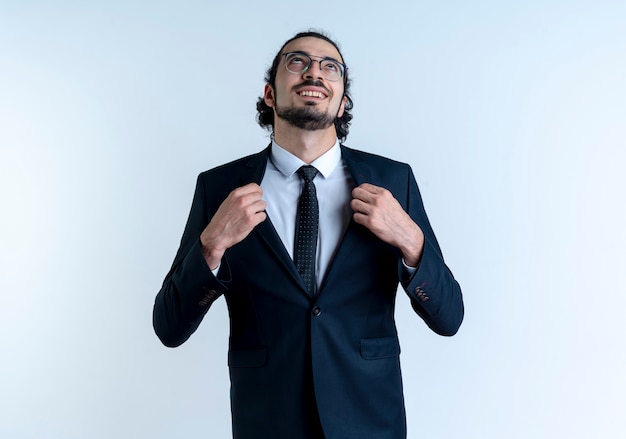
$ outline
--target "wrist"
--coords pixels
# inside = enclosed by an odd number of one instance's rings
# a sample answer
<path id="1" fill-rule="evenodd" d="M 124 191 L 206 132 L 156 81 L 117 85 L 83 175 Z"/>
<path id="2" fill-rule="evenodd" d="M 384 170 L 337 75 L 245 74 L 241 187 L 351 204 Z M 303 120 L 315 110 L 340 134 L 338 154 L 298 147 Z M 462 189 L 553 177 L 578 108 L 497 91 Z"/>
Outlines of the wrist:
<path id="1" fill-rule="evenodd" d="M 202 253 L 209 268 L 213 270 L 217 269 L 221 263 L 222 258 L 224 253 L 224 251 L 211 246 L 204 244 L 206 243 L 201 243 Z"/>
<path id="2" fill-rule="evenodd" d="M 419 232 L 415 238 L 407 242 L 407 245 L 401 248 L 402 256 L 405 264 L 410 267 L 416 267 L 418 266 L 422 256 L 424 243 L 424 238 L 423 234 L 420 229 Z"/>
<path id="3" fill-rule="evenodd" d="M 403 263 L 409 268 L 416 268 L 419 264 L 419 262 L 421 258 L 421 253 L 420 253 L 416 255 L 407 255 L 407 254 L 403 252 Z"/>

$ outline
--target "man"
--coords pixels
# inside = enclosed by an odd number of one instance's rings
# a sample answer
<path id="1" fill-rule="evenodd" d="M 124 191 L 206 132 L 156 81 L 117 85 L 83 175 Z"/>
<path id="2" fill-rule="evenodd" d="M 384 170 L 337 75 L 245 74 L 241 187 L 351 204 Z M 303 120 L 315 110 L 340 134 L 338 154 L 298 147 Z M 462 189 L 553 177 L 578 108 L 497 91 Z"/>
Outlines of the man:
<path id="1" fill-rule="evenodd" d="M 234 438 L 303 438 L 350 439 L 407 437 L 399 358 L 400 351 L 394 319 L 396 289 L 401 282 L 416 313 L 439 335 L 455 335 L 464 316 L 460 287 L 445 264 L 424 209 L 410 166 L 340 145 L 347 135 L 352 105 L 347 68 L 337 45 L 323 34 L 307 32 L 295 35 L 282 46 L 268 72 L 264 92 L 257 105 L 260 125 L 273 128 L 272 143 L 264 151 L 200 174 L 189 217 L 177 256 L 155 301 L 154 329 L 165 346 L 179 346 L 196 330 L 213 301 L 224 294 L 231 318 L 228 362 L 230 370 L 233 432 Z"/>

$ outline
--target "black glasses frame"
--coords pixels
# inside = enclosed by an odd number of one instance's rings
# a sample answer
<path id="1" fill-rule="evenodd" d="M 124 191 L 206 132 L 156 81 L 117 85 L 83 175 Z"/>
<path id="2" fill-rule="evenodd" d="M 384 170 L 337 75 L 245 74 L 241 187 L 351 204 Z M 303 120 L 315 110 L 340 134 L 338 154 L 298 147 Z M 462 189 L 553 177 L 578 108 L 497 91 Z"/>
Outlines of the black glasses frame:
<path id="1" fill-rule="evenodd" d="M 331 81 L 336 81 L 340 79 L 344 78 L 347 66 L 333 58 L 327 57 L 323 57 L 311 56 L 306 53 L 298 51 L 288 52 L 283 54 L 285 61 L 285 67 L 288 72 L 294 74 L 302 74 L 306 72 L 314 61 L 318 62 L 320 66 L 320 70 L 323 72 L 327 72 L 322 68 L 322 63 L 326 61 L 335 64 L 339 65 L 339 78 L 333 79 L 327 77 L 325 78 Z M 287 58 L 292 55 L 299 55 L 308 60 L 307 65 L 300 71 L 293 71 L 288 68 Z"/>

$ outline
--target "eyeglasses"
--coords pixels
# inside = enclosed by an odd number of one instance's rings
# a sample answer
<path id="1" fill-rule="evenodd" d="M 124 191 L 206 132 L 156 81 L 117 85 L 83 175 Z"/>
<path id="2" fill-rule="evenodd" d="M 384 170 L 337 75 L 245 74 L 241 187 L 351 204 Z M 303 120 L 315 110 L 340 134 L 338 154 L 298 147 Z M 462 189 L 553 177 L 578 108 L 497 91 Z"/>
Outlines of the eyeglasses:
<path id="1" fill-rule="evenodd" d="M 343 77 L 347 66 L 331 58 L 326 58 L 314 57 L 319 59 L 314 60 L 311 56 L 301 52 L 289 52 L 282 55 L 285 57 L 285 66 L 288 72 L 295 74 L 302 74 L 309 69 L 313 61 L 319 62 L 320 70 L 324 78 L 330 81 L 338 81 Z"/>

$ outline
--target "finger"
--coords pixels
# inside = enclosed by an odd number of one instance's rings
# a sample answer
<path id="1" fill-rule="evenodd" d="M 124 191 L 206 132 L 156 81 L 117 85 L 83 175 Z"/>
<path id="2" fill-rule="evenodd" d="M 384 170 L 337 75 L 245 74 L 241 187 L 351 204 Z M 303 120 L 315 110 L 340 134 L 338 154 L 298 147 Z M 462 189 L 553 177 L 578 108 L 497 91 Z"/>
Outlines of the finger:
<path id="1" fill-rule="evenodd" d="M 363 199 L 364 201 L 371 202 L 381 196 L 386 196 L 389 192 L 387 189 L 367 183 L 364 183 L 357 187 L 353 190 L 353 194 L 357 194 L 357 197 Z"/>
<path id="2" fill-rule="evenodd" d="M 374 185 L 370 183 L 362 183 L 362 184 L 358 186 L 360 188 L 368 192 L 373 194 L 377 194 L 383 192 L 385 189 L 382 187 Z"/>
<path id="3" fill-rule="evenodd" d="M 353 213 L 353 218 L 356 223 L 365 227 L 380 238 L 384 228 L 380 221 L 377 221 L 375 217 L 365 214 L 358 212 Z"/>
<path id="4" fill-rule="evenodd" d="M 245 185 L 241 186 L 241 188 L 246 188 L 252 190 L 262 190 L 261 186 L 258 184 L 254 182 L 252 182 Z"/>
<path id="5" fill-rule="evenodd" d="M 365 224 L 367 221 L 367 215 L 363 214 L 359 212 L 355 212 L 353 215 L 353 218 L 356 223 L 360 225 L 365 225 Z"/>
<path id="6" fill-rule="evenodd" d="M 350 205 L 352 209 L 355 213 L 368 214 L 371 212 L 370 205 L 365 202 L 362 200 L 356 198 L 352 200 L 351 199 Z"/>
<path id="7" fill-rule="evenodd" d="M 246 192 L 249 188 L 238 188 L 237 190 L 232 192 L 230 196 L 234 206 L 237 206 L 237 208 L 246 209 L 260 202 L 264 202 L 262 198 L 262 192 L 260 191 L 253 190 L 250 192 Z M 265 207 L 263 205 L 262 211 Z"/>
<path id="8" fill-rule="evenodd" d="M 353 198 L 356 199 L 366 202 L 372 202 L 375 196 L 375 195 L 366 188 L 360 186 L 353 189 L 352 194 Z"/>
<path id="9" fill-rule="evenodd" d="M 266 202 L 262 199 L 260 199 L 255 201 L 250 204 L 250 208 L 256 213 L 261 213 L 265 211 L 266 209 Z"/>
<path id="10" fill-rule="evenodd" d="M 238 196 L 250 195 L 255 194 L 262 194 L 262 188 L 256 183 L 250 183 L 243 186 L 239 187 L 231 192 L 231 194 Z"/>
<path id="11" fill-rule="evenodd" d="M 267 217 L 267 215 L 265 211 L 259 211 L 254 215 L 255 222 L 254 226 L 256 227 L 256 226 L 264 221 Z"/>

